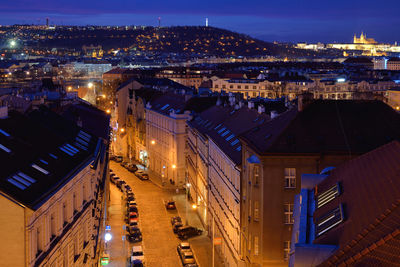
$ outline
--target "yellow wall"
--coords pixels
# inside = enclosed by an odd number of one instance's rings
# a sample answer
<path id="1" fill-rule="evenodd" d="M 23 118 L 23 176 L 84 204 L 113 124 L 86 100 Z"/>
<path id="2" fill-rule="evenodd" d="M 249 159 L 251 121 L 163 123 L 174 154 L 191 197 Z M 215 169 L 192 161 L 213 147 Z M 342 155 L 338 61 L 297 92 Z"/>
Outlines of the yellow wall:
<path id="1" fill-rule="evenodd" d="M 25 266 L 25 242 L 24 237 L 25 233 L 24 224 L 24 208 L 18 205 L 1 195 L 0 196 L 0 227 L 0 266 L 15 266 L 13 267 Z"/>

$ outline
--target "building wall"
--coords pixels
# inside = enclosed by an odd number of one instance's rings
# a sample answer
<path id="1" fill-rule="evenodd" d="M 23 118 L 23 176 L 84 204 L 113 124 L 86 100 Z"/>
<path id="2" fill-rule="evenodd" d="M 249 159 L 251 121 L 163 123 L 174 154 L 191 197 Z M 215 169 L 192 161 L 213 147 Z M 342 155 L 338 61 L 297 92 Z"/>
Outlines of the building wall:
<path id="1" fill-rule="evenodd" d="M 214 236 L 222 237 L 222 243 L 218 249 L 227 265 L 225 266 L 238 266 L 240 258 L 240 204 L 240 170 L 232 160 L 211 140 L 209 140 L 209 189 L 209 204 L 210 220 L 209 225 L 215 224 L 215 231 Z"/>
<path id="2" fill-rule="evenodd" d="M 63 266 L 64 263 L 68 266 L 81 266 L 85 265 L 89 266 L 95 263 L 97 260 L 94 253 L 95 241 L 91 236 L 96 234 L 94 226 L 99 227 L 98 223 L 92 215 L 92 210 L 95 192 L 100 172 L 92 169 L 89 164 L 81 170 L 62 188 L 29 217 L 27 221 L 28 249 L 28 266 L 33 266 L 39 262 L 41 266 Z M 86 253 L 89 255 L 85 264 L 83 262 Z"/>
<path id="3" fill-rule="evenodd" d="M 163 182 L 173 181 L 176 186 L 183 186 L 185 182 L 186 148 L 187 133 L 186 132 L 186 120 L 190 117 L 189 114 L 170 114 L 169 116 L 150 109 L 151 108 L 146 108 L 145 114 L 146 122 L 146 147 L 148 148 L 149 168 L 162 178 Z"/>
<path id="4" fill-rule="evenodd" d="M 242 232 L 243 236 L 242 247 L 243 258 L 249 263 L 255 264 L 255 266 L 287 266 L 293 223 L 286 218 L 290 218 L 290 209 L 287 204 L 294 205 L 294 196 L 300 192 L 301 182 L 301 174 L 306 173 L 318 173 L 327 166 L 335 166 L 349 159 L 349 155 L 327 155 L 322 158 L 318 156 L 297 155 L 266 156 L 262 157 L 247 147 L 244 147 L 243 157 L 242 200 L 241 206 Z M 295 187 L 291 188 L 287 188 L 285 182 L 285 168 L 291 168 L 295 169 Z M 256 155 L 260 160 L 260 164 L 250 163 L 246 160 L 252 155 Z M 257 186 L 255 182 L 254 169 L 257 165 L 259 168 L 259 181 Z M 256 209 L 258 209 L 259 219 L 255 218 Z M 293 206 L 291 206 L 291 212 L 293 212 Z M 287 211 L 285 216 L 285 207 Z M 285 247 L 287 248 L 285 256 Z"/>
<path id="5" fill-rule="evenodd" d="M 0 247 L 1 252 L 0 257 L 1 266 L 25 266 L 26 264 L 24 256 L 26 252 L 26 248 L 25 225 L 25 208 L 16 203 L 12 201 L 6 197 L 0 194 L 0 205 L 1 209 L 0 216 L 0 234 L 1 238 Z"/>

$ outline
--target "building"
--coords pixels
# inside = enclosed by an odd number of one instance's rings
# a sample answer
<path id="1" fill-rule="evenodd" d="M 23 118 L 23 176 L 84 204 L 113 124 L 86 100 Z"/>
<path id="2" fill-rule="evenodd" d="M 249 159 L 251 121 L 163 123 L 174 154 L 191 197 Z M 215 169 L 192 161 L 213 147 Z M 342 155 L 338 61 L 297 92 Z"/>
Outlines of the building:
<path id="1" fill-rule="evenodd" d="M 398 57 L 392 57 L 387 60 L 387 69 L 389 70 L 400 71 L 400 58 Z"/>
<path id="2" fill-rule="evenodd" d="M 400 161 L 400 145 L 399 141 L 393 141 L 366 154 L 340 165 L 336 169 L 331 168 L 320 175 L 303 175 L 300 194 L 296 195 L 295 204 L 294 227 L 292 239 L 290 262 L 289 266 L 396 266 L 400 261 L 400 247 L 399 236 L 400 222 L 399 191 L 400 175 L 399 171 Z"/>
<path id="3" fill-rule="evenodd" d="M 106 141 L 76 124 L 76 123 L 57 114 L 44 107 L 40 108 L 24 115 L 16 111 L 6 112 L 0 119 L 0 158 L 3 163 L 0 182 L 0 202 L 2 209 L 0 216 L 0 233 L 2 237 L 1 248 L 3 252 L 0 260 L 4 266 L 97 266 L 101 252 L 101 242 L 100 234 L 105 192 L 105 182 L 108 171 L 108 164 L 106 154 Z"/>
<path id="4" fill-rule="evenodd" d="M 223 104 L 224 99 L 219 99 L 216 105 L 207 109 L 195 116 L 193 120 L 188 122 L 188 138 L 187 173 L 189 185 L 189 194 L 198 207 L 199 216 L 206 225 L 213 240 L 221 239 L 220 245 L 215 246 L 216 252 L 220 254 L 227 266 L 245 266 L 241 252 L 241 242 L 242 236 L 240 232 L 242 221 L 240 217 L 241 174 L 242 170 L 241 143 L 238 137 L 245 132 L 250 130 L 265 122 L 285 108 L 283 101 L 249 102 L 245 105 L 244 101 L 230 93 L 227 103 Z"/>
<path id="5" fill-rule="evenodd" d="M 359 38 L 357 38 L 356 33 L 353 38 L 353 43 L 356 44 L 377 44 L 377 42 L 372 38 L 367 38 L 367 36 L 362 32 Z"/>
<path id="6" fill-rule="evenodd" d="M 377 101 L 325 101 L 321 100 L 313 101 L 302 96 L 299 100 L 298 109 L 292 108 L 273 119 L 244 134 L 240 138 L 242 142 L 242 167 L 243 171 L 241 185 L 241 232 L 243 236 L 242 251 L 243 258 L 250 266 L 287 266 L 289 258 L 290 242 L 292 236 L 294 196 L 300 192 L 302 173 L 317 173 L 329 166 L 335 166 L 356 156 L 367 152 L 400 137 L 400 128 L 396 126 L 400 121 L 400 115 L 384 103 Z"/>
<path id="7" fill-rule="evenodd" d="M 185 86 L 194 88 L 198 89 L 203 81 L 203 77 L 200 70 L 182 69 L 166 69 L 161 71 L 156 74 L 156 78 L 167 78 Z"/>

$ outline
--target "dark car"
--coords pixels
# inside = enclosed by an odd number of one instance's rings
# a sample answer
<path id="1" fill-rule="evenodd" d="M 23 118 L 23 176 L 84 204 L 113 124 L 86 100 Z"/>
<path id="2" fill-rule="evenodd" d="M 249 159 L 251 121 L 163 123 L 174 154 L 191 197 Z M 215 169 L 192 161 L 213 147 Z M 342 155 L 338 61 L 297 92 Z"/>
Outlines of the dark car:
<path id="1" fill-rule="evenodd" d="M 177 216 L 173 217 L 171 219 L 171 225 L 173 225 L 177 222 L 183 223 L 182 222 L 182 221 L 181 217 Z"/>
<path id="2" fill-rule="evenodd" d="M 177 222 L 173 224 L 172 229 L 173 227 L 173 232 L 175 233 L 179 232 L 177 231 L 183 227 L 183 226 L 182 222 Z"/>
<path id="3" fill-rule="evenodd" d="M 135 259 L 137 260 L 133 260 L 131 263 L 131 267 L 144 267 L 143 262 L 141 260 Z"/>
<path id="4" fill-rule="evenodd" d="M 117 162 L 122 162 L 123 161 L 123 157 L 121 156 L 115 156 L 114 161 Z"/>
<path id="5" fill-rule="evenodd" d="M 126 165 L 126 169 L 131 172 L 133 173 L 137 171 L 138 169 L 138 167 L 134 164 L 130 163 Z"/>
<path id="6" fill-rule="evenodd" d="M 118 180 L 120 181 L 116 182 L 117 187 L 121 190 L 122 187 L 125 183 L 126 185 L 126 182 L 122 180 Z"/>
<path id="7" fill-rule="evenodd" d="M 129 194 L 129 196 L 128 194 L 126 198 L 128 203 L 129 202 L 136 200 L 135 199 L 134 195 Z"/>
<path id="8" fill-rule="evenodd" d="M 135 227 L 130 227 L 126 229 L 128 230 L 128 232 L 127 237 L 128 241 L 133 242 L 141 242 L 142 240 L 142 234 L 139 228 Z"/>
<path id="9" fill-rule="evenodd" d="M 175 210 L 176 208 L 175 202 L 171 200 L 170 201 L 166 201 L 165 204 L 167 210 Z"/>
<path id="10" fill-rule="evenodd" d="M 187 239 L 191 237 L 197 236 L 202 234 L 202 230 L 191 226 L 186 226 L 178 229 L 177 233 L 179 238 L 182 239 Z"/>
<path id="11" fill-rule="evenodd" d="M 126 166 L 130 163 L 125 161 L 123 162 L 121 162 L 120 165 L 125 168 L 126 168 Z"/>
<path id="12" fill-rule="evenodd" d="M 142 170 L 137 170 L 135 173 L 135 174 L 139 179 L 144 180 L 149 180 L 149 177 L 147 173 Z"/>
<path id="13" fill-rule="evenodd" d="M 127 208 L 127 212 L 130 213 L 130 212 L 134 212 L 138 213 L 138 210 L 136 206 L 131 206 Z"/>
<path id="14" fill-rule="evenodd" d="M 129 193 L 132 193 L 132 188 L 128 185 L 126 183 L 125 188 L 125 190 L 128 196 Z"/>

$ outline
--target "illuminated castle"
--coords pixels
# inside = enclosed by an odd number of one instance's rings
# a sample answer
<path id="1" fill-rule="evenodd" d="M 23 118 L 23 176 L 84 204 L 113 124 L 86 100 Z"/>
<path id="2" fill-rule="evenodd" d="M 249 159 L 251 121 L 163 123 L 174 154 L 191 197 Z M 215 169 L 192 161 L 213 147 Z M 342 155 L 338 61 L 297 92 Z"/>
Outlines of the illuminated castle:
<path id="1" fill-rule="evenodd" d="M 377 42 L 372 38 L 368 38 L 362 33 L 361 32 L 360 38 L 357 38 L 356 34 L 354 35 L 353 42 L 355 44 L 377 44 Z"/>

